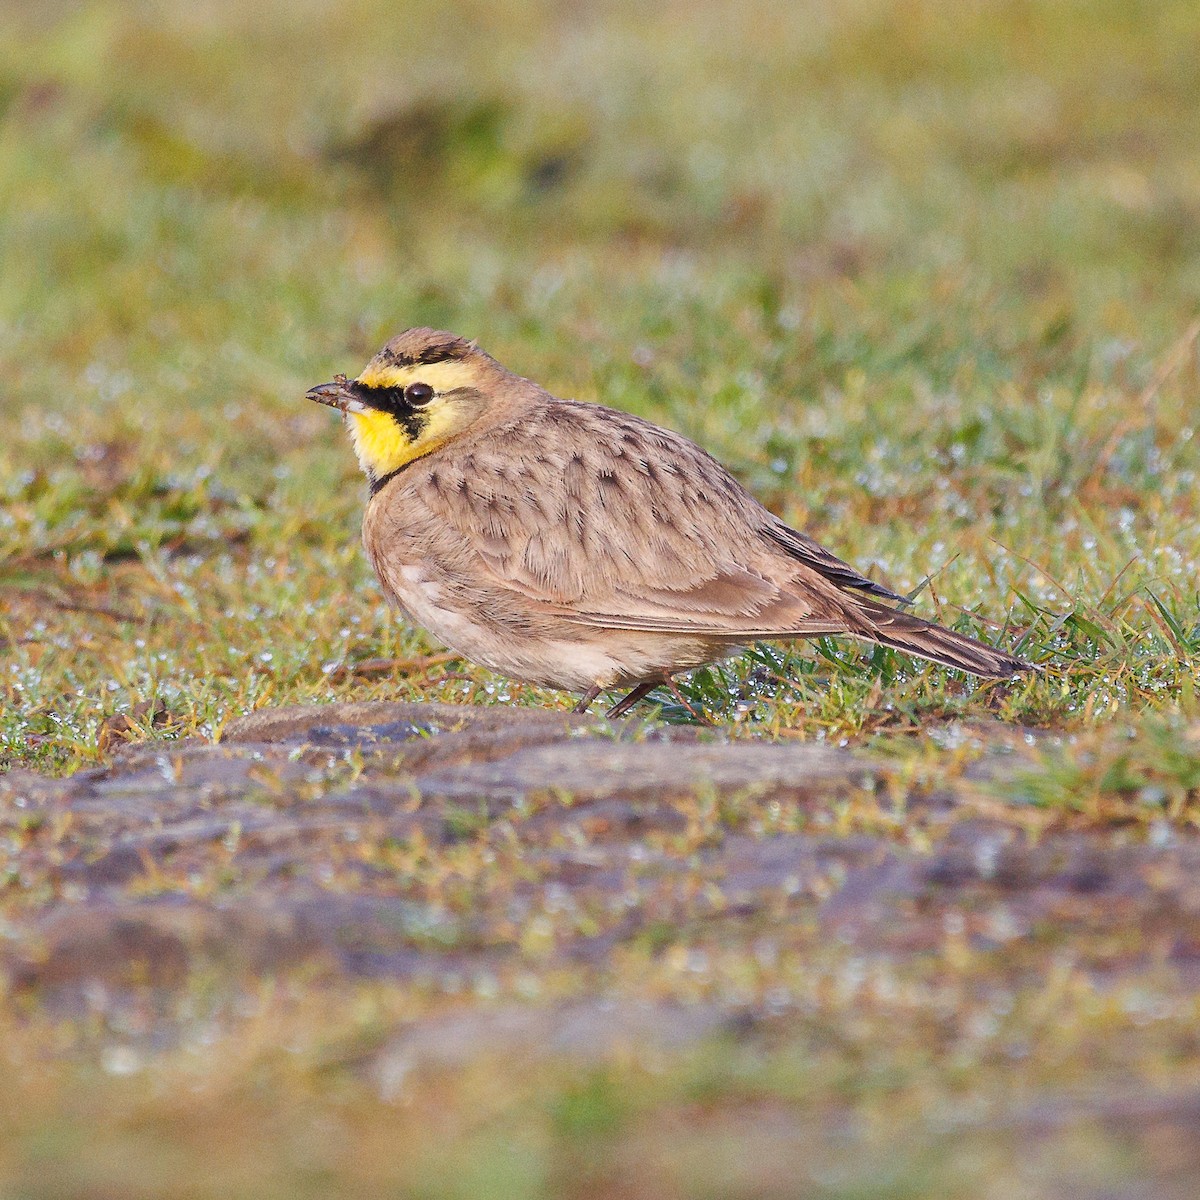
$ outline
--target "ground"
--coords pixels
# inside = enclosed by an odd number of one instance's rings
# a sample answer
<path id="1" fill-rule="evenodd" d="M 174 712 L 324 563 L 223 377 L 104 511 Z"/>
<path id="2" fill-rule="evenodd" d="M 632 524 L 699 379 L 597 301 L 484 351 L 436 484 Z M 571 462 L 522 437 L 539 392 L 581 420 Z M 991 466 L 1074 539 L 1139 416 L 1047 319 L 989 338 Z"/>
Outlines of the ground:
<path id="1" fill-rule="evenodd" d="M 42 3 L 0 15 L 0 385 L 7 430 L 0 449 L 0 761 L 0 1027 L 10 1066 L 0 1103 L 0 1195 L 567 1195 L 907 1196 L 1194 1195 L 1199 1174 L 1195 865 L 1200 794 L 1200 438 L 1200 18 L 1193 3 L 818 3 L 297 5 Z M 1018 650 L 1044 669 L 1019 683 L 989 684 L 840 641 L 761 648 L 684 686 L 706 729 L 667 693 L 628 726 L 567 722 L 571 697 L 510 684 L 450 655 L 385 609 L 356 541 L 364 487 L 336 418 L 302 396 L 415 323 L 453 329 L 559 393 L 631 409 L 700 440 L 778 513 L 943 621 Z"/>

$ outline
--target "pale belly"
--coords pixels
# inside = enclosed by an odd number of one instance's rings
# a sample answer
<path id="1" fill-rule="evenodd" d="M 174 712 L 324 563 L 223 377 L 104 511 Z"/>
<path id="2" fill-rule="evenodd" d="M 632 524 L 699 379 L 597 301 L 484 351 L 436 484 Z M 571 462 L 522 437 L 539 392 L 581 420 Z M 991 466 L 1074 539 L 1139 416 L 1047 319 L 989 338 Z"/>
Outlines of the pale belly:
<path id="1" fill-rule="evenodd" d="M 694 638 L 655 633 L 594 628 L 563 621 L 547 622 L 539 633 L 512 630 L 495 621 L 479 619 L 459 601 L 452 606 L 446 603 L 444 582 L 428 579 L 421 566 L 407 565 L 389 572 L 384 585 L 411 619 L 437 639 L 469 660 L 519 681 L 580 692 L 596 685 L 604 688 L 630 686 L 646 679 L 660 678 L 736 652 L 737 647 L 711 645 Z"/>

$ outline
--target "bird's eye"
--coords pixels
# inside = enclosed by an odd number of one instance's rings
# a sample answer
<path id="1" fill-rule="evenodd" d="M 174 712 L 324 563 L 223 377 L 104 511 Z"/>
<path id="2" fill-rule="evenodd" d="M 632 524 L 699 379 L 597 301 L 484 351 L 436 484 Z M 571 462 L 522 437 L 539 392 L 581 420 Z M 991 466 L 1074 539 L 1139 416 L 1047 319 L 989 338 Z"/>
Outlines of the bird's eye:
<path id="1" fill-rule="evenodd" d="M 407 403 L 412 406 L 418 407 L 428 404 L 434 396 L 434 389 L 428 384 L 418 382 L 409 385 L 405 390 L 404 396 Z"/>

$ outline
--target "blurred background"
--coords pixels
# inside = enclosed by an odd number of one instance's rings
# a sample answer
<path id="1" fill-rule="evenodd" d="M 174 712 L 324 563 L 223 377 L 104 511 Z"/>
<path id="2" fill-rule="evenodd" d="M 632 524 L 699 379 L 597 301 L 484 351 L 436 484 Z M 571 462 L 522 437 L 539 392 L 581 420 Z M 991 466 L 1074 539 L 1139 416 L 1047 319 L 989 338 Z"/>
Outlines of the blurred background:
<path id="1" fill-rule="evenodd" d="M 145 2 L 29 2 L 0 12 L 0 396 L 7 432 L 0 449 L 0 591 L 12 629 L 6 754 L 61 764 L 92 752 L 100 720 L 155 697 L 172 699 L 183 728 L 204 731 L 268 696 L 327 695 L 329 663 L 412 648 L 384 618 L 355 544 L 363 488 L 339 429 L 303 392 L 338 370 L 354 373 L 391 333 L 429 323 L 474 337 L 506 364 L 560 392 L 636 410 L 704 442 L 775 509 L 905 591 L 934 571 L 958 606 L 985 607 L 998 630 L 1020 595 L 1057 615 L 1084 612 L 1137 557 L 1130 583 L 1159 578 L 1195 624 L 1195 330 L 1200 284 L 1200 14 L 1192 0 L 1042 0 L 620 3 Z M 120 616 L 151 624 L 134 647 Z"/>
<path id="2" fill-rule="evenodd" d="M 106 760 L 124 740 L 218 735 L 229 718 L 266 705 L 339 699 L 432 699 L 564 706 L 572 698 L 511 685 L 449 655 L 385 609 L 357 543 L 365 487 L 337 421 L 303 394 L 338 371 L 355 374 L 390 334 L 419 323 L 455 330 L 554 391 L 640 412 L 700 440 L 779 514 L 904 593 L 933 576 L 918 610 L 1046 662 L 1041 677 L 990 691 L 889 654 L 836 643 L 763 657 L 768 687 L 751 687 L 751 660 L 687 686 L 732 736 L 846 741 L 894 764 L 899 791 L 861 827 L 839 810 L 835 832 L 928 850 L 928 827 L 909 823 L 900 798 L 958 786 L 982 745 L 961 730 L 999 730 L 1025 772 L 986 811 L 1005 837 L 1056 827 L 1167 847 L 1199 825 L 1200 520 L 1200 9 L 1195 0 L 735 0 L 449 3 L 292 0 L 0 0 L 0 766 L 66 774 Z M 738 1025 L 681 1071 L 655 1060 L 607 1075 L 499 1079 L 484 1062 L 461 1080 L 380 1096 L 364 1064 L 396 1027 L 472 999 L 399 983 L 336 991 L 262 978 L 249 998 L 200 971 L 172 1005 L 187 1038 L 169 1052 L 148 1036 L 151 1009 L 58 1015 L 22 997 L 0 1010 L 0 1168 L 22 1182 L 13 1197 L 369 1195 L 494 1196 L 567 1196 L 762 1195 L 852 1197 L 1115 1195 L 1110 1178 L 1177 1182 L 1121 1195 L 1195 1195 L 1194 1090 L 1177 1133 L 1125 1137 L 1144 1084 L 1196 1085 L 1195 993 L 1139 991 L 1141 964 L 1195 963 L 1194 941 L 1109 942 L 1101 891 L 1082 967 L 1059 927 L 1001 932 L 989 958 L 949 923 L 918 984 L 871 972 L 851 944 L 787 1055 Z M 521 970 L 503 1000 L 601 994 L 688 1006 L 704 993 L 705 946 L 740 988 L 777 970 L 752 914 L 741 924 L 655 922 L 643 940 L 566 962 L 510 946 Z M 0 843 L 0 939 L 62 898 L 57 842 L 75 814 L 43 830 L 36 888 L 27 856 L 42 817 L 11 807 Z M 463 839 L 396 849 L 385 886 L 448 888 L 469 917 L 468 856 L 492 851 Z M 1059 1120 L 1058 1098 L 1106 1086 L 1133 1109 L 1096 1108 L 1094 1138 Z M 203 885 L 146 868 L 128 887 L 170 903 Z M 212 904 L 262 898 L 231 866 L 212 873 Z M 1107 868 L 1085 866 L 1059 883 L 1068 915 Z M 142 1035 L 151 1072 L 110 1053 Z M 970 860 L 991 880 L 1000 838 Z M 1029 1124 L 992 1121 L 1016 1095 Z M 1107 992 L 1118 958 L 1129 988 Z M 807 948 L 785 965 L 807 979 Z"/>

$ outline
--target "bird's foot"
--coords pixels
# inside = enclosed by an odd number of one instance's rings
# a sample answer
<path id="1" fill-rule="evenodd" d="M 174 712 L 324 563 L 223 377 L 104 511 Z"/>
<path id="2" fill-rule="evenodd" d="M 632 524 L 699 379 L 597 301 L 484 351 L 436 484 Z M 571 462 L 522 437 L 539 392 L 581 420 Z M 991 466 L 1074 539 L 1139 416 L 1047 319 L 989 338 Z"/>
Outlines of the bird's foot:
<path id="1" fill-rule="evenodd" d="M 592 685 L 583 695 L 573 709 L 573 713 L 582 715 L 587 713 L 591 705 L 599 695 L 602 689 L 599 685 Z"/>
<path id="2" fill-rule="evenodd" d="M 647 695 L 659 684 L 658 680 L 640 682 L 623 698 L 609 709 L 606 715 L 608 719 L 615 719 L 624 716 L 632 706 Z"/>

